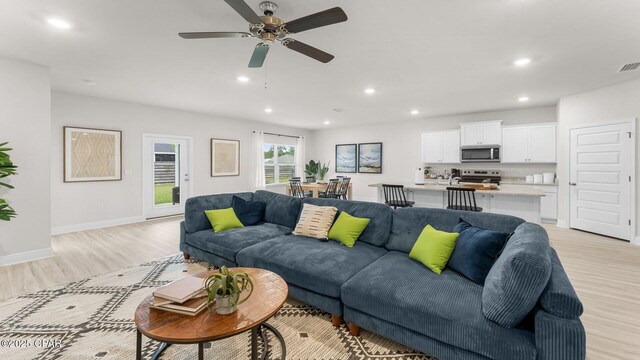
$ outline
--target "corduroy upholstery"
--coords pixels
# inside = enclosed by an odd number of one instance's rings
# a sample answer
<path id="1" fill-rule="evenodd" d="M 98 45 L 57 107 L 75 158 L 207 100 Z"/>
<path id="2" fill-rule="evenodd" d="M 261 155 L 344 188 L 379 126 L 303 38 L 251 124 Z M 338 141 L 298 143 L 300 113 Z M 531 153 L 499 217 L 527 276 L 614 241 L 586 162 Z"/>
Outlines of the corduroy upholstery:
<path id="1" fill-rule="evenodd" d="M 289 295 L 333 314 L 341 316 L 347 321 L 443 360 L 454 359 L 509 359 L 563 360 L 585 359 L 585 333 L 579 318 L 582 306 L 554 251 L 549 247 L 547 233 L 540 227 L 511 216 L 420 208 L 392 210 L 379 204 L 327 199 L 304 199 L 311 204 L 334 206 L 355 216 L 371 218 L 373 222 L 353 248 L 348 248 L 334 241 L 325 242 L 281 233 L 294 228 L 300 213 L 302 200 L 279 194 L 259 191 L 254 194 L 248 193 L 236 194 L 247 200 L 259 201 L 267 203 L 263 228 L 246 230 L 245 237 L 230 233 L 216 239 L 203 210 L 230 207 L 233 194 L 206 196 L 187 200 L 186 218 L 180 227 L 180 249 L 195 258 L 205 260 L 216 266 L 254 266 L 270 269 L 283 276 L 289 284 Z M 451 231 L 460 217 L 478 227 L 514 234 L 488 274 L 484 288 L 449 269 L 438 276 L 407 256 L 425 225 L 429 224 L 441 230 Z M 204 236 L 195 247 L 187 238 L 195 239 Z M 204 229 L 203 235 L 192 236 Z"/>
<path id="2" fill-rule="evenodd" d="M 582 360 L 586 359 L 586 336 L 584 328 L 581 322 L 577 319 L 571 320 L 557 317 L 541 309 L 537 309 L 534 314 L 535 324 L 535 336 L 538 355 L 537 360 Z"/>
<path id="3" fill-rule="evenodd" d="M 352 249 L 334 241 L 323 242 L 312 238 L 292 235 L 278 237 L 247 248 L 239 252 L 236 257 L 237 263 L 243 266 L 256 267 L 273 271 L 281 276 L 289 283 L 316 293 L 334 298 L 340 298 L 340 290 L 343 284 L 354 275 L 382 256 L 387 252 L 384 248 L 378 247 L 362 242 L 357 242 Z"/>
<path id="4" fill-rule="evenodd" d="M 200 231 L 186 235 L 186 243 L 191 246 L 199 249 L 222 257 L 235 262 L 238 251 L 266 240 L 290 233 L 291 229 L 283 226 L 269 223 L 262 224 L 233 229 L 215 233 L 211 229 Z"/>
<path id="5" fill-rule="evenodd" d="M 552 270 L 551 275 L 546 287 L 540 297 L 540 303 L 543 309 L 553 315 L 569 319 L 577 319 L 583 314 L 583 306 L 578 297 L 566 273 L 563 268 L 555 250 L 551 249 L 550 259 L 552 264 Z"/>
<path id="6" fill-rule="evenodd" d="M 336 207 L 340 212 L 344 211 L 353 216 L 357 217 L 370 219 L 369 223 L 358 239 L 358 241 L 362 241 L 377 246 L 383 246 L 387 241 L 389 237 L 392 221 L 393 211 L 389 206 L 382 204 L 353 201 L 348 201 L 336 199 L 312 198 L 305 198 L 302 202 L 320 206 L 329 206 Z"/>
<path id="7" fill-rule="evenodd" d="M 420 334 L 493 359 L 535 359 L 536 347 L 533 333 L 527 329 L 510 329 L 497 324 L 487 319 L 482 313 L 482 287 L 452 270 L 446 270 L 440 275 L 425 270 L 423 265 L 409 258 L 406 253 L 391 251 L 350 279 L 342 288 L 342 298 L 344 305 L 382 320 L 402 326 Z"/>
<path id="8" fill-rule="evenodd" d="M 547 284 L 552 270 L 549 254 L 550 249 L 546 231 L 538 225 L 530 223 L 525 223 L 518 227 L 507 243 L 502 253 L 489 272 L 485 281 L 482 296 L 482 309 L 485 316 L 489 319 L 505 327 L 513 327 L 519 324 L 534 307 Z"/>
<path id="9" fill-rule="evenodd" d="M 249 192 L 242 193 L 224 194 L 198 196 L 187 199 L 185 206 L 185 224 L 186 230 L 190 233 L 194 233 L 203 230 L 212 229 L 211 223 L 204 213 L 205 210 L 210 210 L 231 208 L 233 197 L 236 196 L 248 201 L 252 201 L 254 193 Z"/>
<path id="10" fill-rule="evenodd" d="M 410 252 L 418 237 L 426 225 L 431 225 L 438 230 L 452 232 L 454 228 L 458 223 L 460 218 L 478 227 L 506 233 L 512 233 L 524 220 L 515 217 L 504 215 L 485 213 L 477 213 L 466 211 L 426 208 L 401 208 L 393 211 L 393 219 L 389 241 L 386 245 L 386 249 L 394 251 Z"/>

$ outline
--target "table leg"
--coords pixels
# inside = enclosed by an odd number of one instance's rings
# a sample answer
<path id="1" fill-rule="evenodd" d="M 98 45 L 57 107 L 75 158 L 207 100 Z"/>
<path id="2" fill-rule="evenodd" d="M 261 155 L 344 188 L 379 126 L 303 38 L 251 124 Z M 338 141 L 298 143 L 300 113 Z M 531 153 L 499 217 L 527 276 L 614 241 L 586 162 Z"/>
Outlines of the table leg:
<path id="1" fill-rule="evenodd" d="M 204 358 L 204 343 L 199 343 L 198 346 L 198 358 L 199 360 L 203 360 Z"/>
<path id="2" fill-rule="evenodd" d="M 136 360 L 141 360 L 142 356 L 141 351 L 142 353 L 142 336 L 141 332 L 137 329 L 136 330 Z"/>
<path id="3" fill-rule="evenodd" d="M 258 358 L 258 348 L 257 343 L 258 329 L 259 324 L 258 326 L 252 328 L 251 331 L 251 360 L 257 360 Z"/>
<path id="4" fill-rule="evenodd" d="M 352 200 L 353 199 L 352 192 L 352 188 L 353 187 L 349 186 L 347 192 L 347 198 L 348 200 Z"/>
<path id="5" fill-rule="evenodd" d="M 263 323 L 262 326 L 272 332 L 276 337 L 280 343 L 281 345 L 282 353 L 281 360 L 285 360 L 286 358 L 286 344 L 282 335 L 276 328 L 271 325 L 267 323 Z M 265 353 L 268 351 L 267 347 L 266 349 L 265 347 Z"/>
<path id="6" fill-rule="evenodd" d="M 161 343 L 161 344 L 156 350 L 153 354 L 151 358 L 153 360 L 157 360 L 160 356 L 171 344 L 167 343 Z"/>
<path id="7" fill-rule="evenodd" d="M 312 192 L 312 197 L 314 198 L 318 198 L 319 196 L 319 191 L 317 189 L 313 189 Z"/>

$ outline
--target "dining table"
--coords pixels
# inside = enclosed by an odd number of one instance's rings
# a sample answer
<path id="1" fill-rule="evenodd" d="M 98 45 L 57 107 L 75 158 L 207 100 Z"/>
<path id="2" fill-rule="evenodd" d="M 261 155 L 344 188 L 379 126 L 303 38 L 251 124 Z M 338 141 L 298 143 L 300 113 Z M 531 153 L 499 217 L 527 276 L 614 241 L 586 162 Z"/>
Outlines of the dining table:
<path id="1" fill-rule="evenodd" d="M 328 187 L 328 183 L 320 183 L 314 182 L 316 183 L 301 183 L 302 188 L 305 193 L 310 192 L 314 198 L 318 198 L 321 191 L 326 191 L 327 187 Z M 347 199 L 352 201 L 352 183 L 349 183 L 347 191 Z M 291 195 L 291 187 L 288 183 L 286 186 L 286 191 L 287 195 Z"/>

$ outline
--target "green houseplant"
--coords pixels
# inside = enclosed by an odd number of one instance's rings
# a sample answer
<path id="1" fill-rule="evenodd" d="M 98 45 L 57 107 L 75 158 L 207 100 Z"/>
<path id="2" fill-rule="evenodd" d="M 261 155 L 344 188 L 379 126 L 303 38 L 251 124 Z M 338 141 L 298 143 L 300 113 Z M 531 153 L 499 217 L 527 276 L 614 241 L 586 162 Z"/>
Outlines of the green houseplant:
<path id="1" fill-rule="evenodd" d="M 215 309 L 218 314 L 225 315 L 230 314 L 236 311 L 238 305 L 246 301 L 252 294 L 254 287 L 253 282 L 250 275 L 245 272 L 239 271 L 230 271 L 226 266 L 222 266 L 217 273 L 211 274 L 206 278 L 204 287 L 208 295 L 207 300 L 207 308 L 215 301 Z M 243 291 L 248 291 L 247 295 L 241 299 L 240 296 Z"/>
<path id="2" fill-rule="evenodd" d="M 314 177 L 319 181 L 324 181 L 325 177 L 329 170 L 330 162 L 325 165 L 318 161 L 311 160 L 308 164 L 305 165 L 305 174 Z"/>
<path id="3" fill-rule="evenodd" d="M 0 180 L 9 176 L 18 174 L 16 171 L 17 167 L 12 162 L 8 153 L 8 151 L 13 149 L 5 147 L 9 142 L 5 142 L 0 144 Z M 3 199 L 0 199 L 0 220 L 9 221 L 17 215 L 13 208 Z M 9 189 L 13 189 L 14 187 L 7 183 L 0 181 L 0 187 L 4 187 Z"/>

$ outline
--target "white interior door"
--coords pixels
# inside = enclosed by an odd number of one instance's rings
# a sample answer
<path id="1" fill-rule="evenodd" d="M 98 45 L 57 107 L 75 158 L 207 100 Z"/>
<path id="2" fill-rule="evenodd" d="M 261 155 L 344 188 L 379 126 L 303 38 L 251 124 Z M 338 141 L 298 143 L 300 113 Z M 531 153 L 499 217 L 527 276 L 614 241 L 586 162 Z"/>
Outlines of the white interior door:
<path id="1" fill-rule="evenodd" d="M 144 135 L 143 148 L 143 184 L 145 217 L 150 218 L 180 214 L 184 213 L 184 204 L 192 192 L 191 171 L 191 140 L 183 137 L 158 136 L 154 135 Z"/>
<path id="2" fill-rule="evenodd" d="M 626 240 L 631 240 L 633 232 L 634 195 L 632 178 L 635 174 L 635 162 L 632 123 L 615 124 L 572 129 L 570 133 L 570 227 Z"/>

